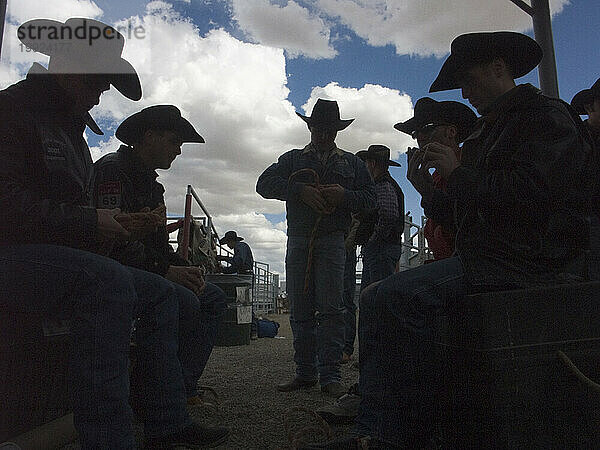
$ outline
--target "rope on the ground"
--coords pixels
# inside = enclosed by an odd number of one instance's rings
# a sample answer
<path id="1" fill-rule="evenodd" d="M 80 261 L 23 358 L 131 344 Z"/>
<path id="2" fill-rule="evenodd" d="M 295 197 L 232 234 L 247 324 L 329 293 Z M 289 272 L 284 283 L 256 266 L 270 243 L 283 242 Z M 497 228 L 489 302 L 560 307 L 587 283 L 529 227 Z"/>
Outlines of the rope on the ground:
<path id="1" fill-rule="evenodd" d="M 314 411 L 304 407 L 291 407 L 286 413 L 284 420 L 284 426 L 287 437 L 294 449 L 308 444 L 307 437 L 313 435 L 322 435 L 323 441 L 328 441 L 333 437 L 333 433 L 329 424 Z M 294 413 L 303 413 L 307 414 L 314 419 L 317 423 L 305 425 L 307 419 L 304 417 L 294 419 Z"/>
<path id="2" fill-rule="evenodd" d="M 200 395 L 204 400 L 205 392 L 209 392 L 213 397 L 214 398 L 214 402 L 216 405 L 220 405 L 220 401 L 219 397 L 217 393 L 212 387 L 208 386 L 199 386 L 198 389 L 201 393 Z"/>
<path id="3" fill-rule="evenodd" d="M 600 392 L 600 385 L 592 380 L 584 374 L 581 371 L 564 352 L 558 349 L 557 353 L 562 362 L 566 365 L 580 381 L 596 392 Z"/>
<path id="4" fill-rule="evenodd" d="M 310 276 L 312 265 L 314 246 L 317 234 L 318 227 L 323 216 L 323 213 L 319 213 L 316 220 L 311 233 L 308 250 L 307 265 L 305 273 L 304 294 L 308 292 Z M 292 180 L 299 175 L 304 174 L 308 174 L 312 176 L 314 180 L 314 184 L 309 184 L 320 190 L 320 179 L 318 174 L 315 170 L 308 168 L 304 168 L 292 173 L 288 179 L 288 184 L 291 184 Z M 327 212 L 331 213 L 332 211 Z"/>

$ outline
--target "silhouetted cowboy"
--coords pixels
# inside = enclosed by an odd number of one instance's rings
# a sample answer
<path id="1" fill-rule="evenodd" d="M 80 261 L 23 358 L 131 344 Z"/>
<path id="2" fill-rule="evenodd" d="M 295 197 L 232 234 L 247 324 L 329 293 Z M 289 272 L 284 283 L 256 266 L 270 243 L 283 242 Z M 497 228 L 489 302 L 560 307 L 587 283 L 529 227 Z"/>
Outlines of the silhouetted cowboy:
<path id="1" fill-rule="evenodd" d="M 336 133 L 348 127 L 353 119 L 341 120 L 337 102 L 319 99 L 309 117 L 296 113 L 307 123 L 312 141 L 302 149 L 294 149 L 284 154 L 261 174 L 257 183 L 257 192 L 265 198 L 275 198 L 286 202 L 288 234 L 286 264 L 287 290 L 291 305 L 290 321 L 294 336 L 296 376 L 291 382 L 279 385 L 279 391 L 289 391 L 311 387 L 320 381 L 322 391 L 336 397 L 346 392 L 341 383 L 340 365 L 344 336 L 343 280 L 345 259 L 344 234 L 351 222 L 350 213 L 375 208 L 374 185 L 363 162 L 354 155 L 338 148 L 335 143 Z"/>
<path id="2" fill-rule="evenodd" d="M 4 213 L 0 226 L 0 302 L 11 311 L 69 315 L 72 325 L 71 386 L 74 420 L 83 448 L 136 449 L 129 403 L 129 352 L 131 325 L 134 318 L 144 314 L 150 325 L 139 331 L 137 368 L 145 389 L 143 417 L 148 448 L 164 448 L 174 443 L 194 445 L 221 442 L 226 439 L 227 430 L 205 428 L 191 421 L 186 410 L 185 393 L 178 351 L 178 303 L 171 283 L 153 274 L 128 267 L 88 251 L 97 249 L 100 241 L 125 241 L 132 235 L 114 218 L 119 210 L 91 207 L 90 182 L 92 159 L 83 134 L 86 124 L 93 132 L 102 133 L 88 112 L 111 85 L 133 101 L 141 98 L 141 87 L 136 71 L 122 56 L 124 37 L 113 27 L 92 19 L 70 18 L 65 23 L 43 19 L 32 20 L 19 27 L 18 36 L 29 48 L 50 56 L 47 70 L 35 63 L 24 80 L 0 92 L 0 207 Z"/>

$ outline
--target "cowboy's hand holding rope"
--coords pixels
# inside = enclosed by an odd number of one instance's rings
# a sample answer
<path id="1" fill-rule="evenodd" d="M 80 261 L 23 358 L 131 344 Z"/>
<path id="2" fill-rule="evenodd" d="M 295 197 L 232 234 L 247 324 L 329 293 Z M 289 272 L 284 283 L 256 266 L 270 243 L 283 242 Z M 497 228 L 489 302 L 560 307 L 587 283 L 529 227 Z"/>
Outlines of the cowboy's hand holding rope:
<path id="1" fill-rule="evenodd" d="M 328 214 L 332 211 L 327 201 L 322 194 L 322 191 L 314 186 L 309 184 L 305 184 L 302 189 L 300 193 L 300 197 L 303 202 L 320 214 Z"/>
<path id="2" fill-rule="evenodd" d="M 460 166 L 460 163 L 453 149 L 447 146 L 435 142 L 431 142 L 423 147 L 420 152 L 423 152 L 423 164 L 427 169 L 431 168 L 435 168 L 444 179 L 448 180 L 451 174 L 456 168 Z"/>
<path id="3" fill-rule="evenodd" d="M 344 194 L 345 190 L 341 185 L 337 184 L 327 185 L 321 186 L 321 193 L 325 200 L 330 205 L 334 208 L 341 204 L 344 198 Z"/>
<path id="4" fill-rule="evenodd" d="M 192 266 L 170 266 L 164 277 L 169 280 L 185 287 L 191 290 L 197 295 L 201 295 L 205 287 L 204 273 L 203 268 Z"/>

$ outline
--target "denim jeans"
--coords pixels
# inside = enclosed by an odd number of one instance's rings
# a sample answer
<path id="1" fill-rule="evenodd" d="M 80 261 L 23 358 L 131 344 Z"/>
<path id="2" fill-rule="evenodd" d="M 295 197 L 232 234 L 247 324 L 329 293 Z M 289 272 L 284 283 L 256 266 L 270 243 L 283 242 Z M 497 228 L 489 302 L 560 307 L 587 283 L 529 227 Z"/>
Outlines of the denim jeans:
<path id="1" fill-rule="evenodd" d="M 363 268 L 361 282 L 361 292 L 373 282 L 380 281 L 394 273 L 397 263 L 401 256 L 402 248 L 401 244 L 391 244 L 379 241 L 370 241 L 362 247 L 363 263 Z"/>
<path id="2" fill-rule="evenodd" d="M 344 341 L 344 317 L 343 284 L 345 260 L 345 252 L 343 232 L 337 232 L 315 239 L 308 291 L 304 294 L 305 276 L 307 266 L 309 238 L 288 236 L 286 259 L 286 271 L 288 295 L 290 302 L 290 322 L 294 338 L 294 356 L 297 377 L 304 379 L 315 379 L 318 372 L 321 386 L 341 380 L 340 363 Z"/>
<path id="3" fill-rule="evenodd" d="M 456 256 L 395 274 L 369 287 L 361 294 L 360 303 L 359 333 L 360 369 L 359 389 L 362 397 L 355 429 L 358 434 L 369 435 L 390 445 L 406 448 L 418 448 L 430 438 L 435 425 L 436 391 L 439 380 L 432 350 L 432 332 L 431 321 L 437 314 L 444 314 L 445 305 L 466 294 L 467 285 L 464 280 L 462 264 Z"/>
<path id="4" fill-rule="evenodd" d="M 179 350 L 178 354 L 182 367 L 187 398 L 197 395 L 197 387 L 198 381 L 204 370 L 215 343 L 220 322 L 226 307 L 226 296 L 222 289 L 211 283 L 206 283 L 204 290 L 200 296 L 196 296 L 193 292 L 182 286 L 175 284 L 176 296 L 179 301 Z"/>
<path id="5" fill-rule="evenodd" d="M 346 256 L 344 272 L 344 308 L 345 306 L 344 319 L 345 323 L 344 344 L 343 351 L 350 356 L 354 350 L 354 345 L 356 334 L 356 313 L 357 307 L 355 298 L 356 288 L 356 246 L 350 250 L 346 250 Z"/>
<path id="6" fill-rule="evenodd" d="M 144 419 L 146 437 L 154 437 L 176 432 L 191 422 L 185 408 L 186 402 L 182 368 L 177 356 L 178 348 L 179 306 L 174 285 L 157 275 L 123 266 L 111 259 L 80 250 L 55 245 L 0 245 L 0 303 L 9 310 L 55 315 L 70 318 L 73 347 L 70 362 L 70 378 L 75 426 L 78 431 L 83 449 L 132 449 L 136 446 L 132 428 L 132 413 L 128 402 L 129 390 L 128 359 L 132 318 L 143 316 L 151 319 L 138 335 L 138 360 L 137 367 L 147 391 Z"/>
<path id="7" fill-rule="evenodd" d="M 593 214 L 591 218 L 590 235 L 589 265 L 589 276 L 591 281 L 596 281 L 600 280 L 600 221 L 597 215 Z"/>

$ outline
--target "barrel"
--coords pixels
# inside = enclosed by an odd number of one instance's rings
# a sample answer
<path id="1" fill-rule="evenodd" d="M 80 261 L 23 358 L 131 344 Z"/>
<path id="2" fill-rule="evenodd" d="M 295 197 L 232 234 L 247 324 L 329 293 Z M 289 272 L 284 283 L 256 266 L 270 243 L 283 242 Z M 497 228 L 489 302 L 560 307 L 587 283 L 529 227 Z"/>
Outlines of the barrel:
<path id="1" fill-rule="evenodd" d="M 205 280 L 220 287 L 226 293 L 227 306 L 218 331 L 215 346 L 224 346 L 249 345 L 250 340 L 252 317 L 252 275 L 226 274 L 208 274 Z"/>

